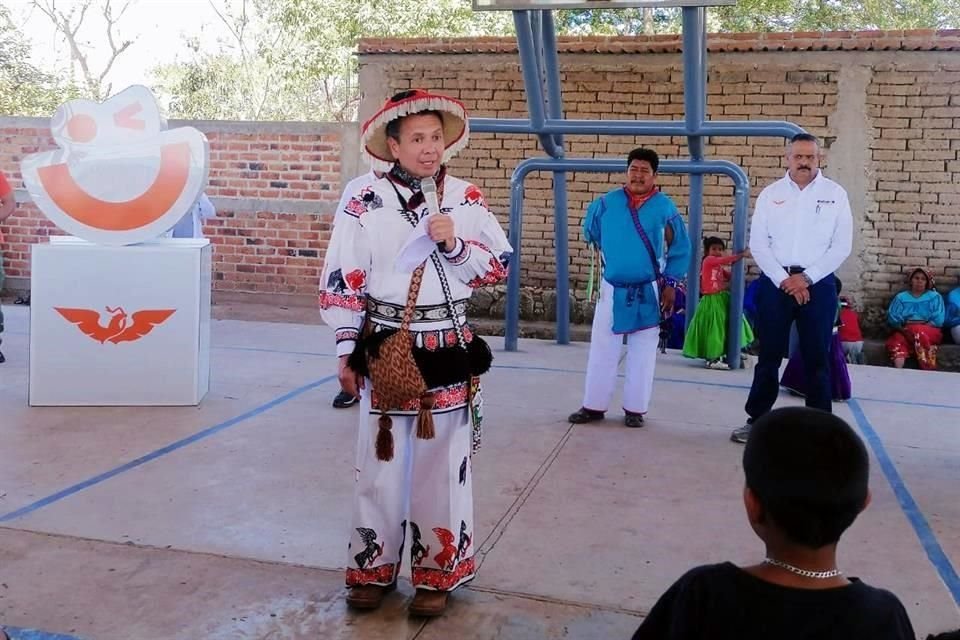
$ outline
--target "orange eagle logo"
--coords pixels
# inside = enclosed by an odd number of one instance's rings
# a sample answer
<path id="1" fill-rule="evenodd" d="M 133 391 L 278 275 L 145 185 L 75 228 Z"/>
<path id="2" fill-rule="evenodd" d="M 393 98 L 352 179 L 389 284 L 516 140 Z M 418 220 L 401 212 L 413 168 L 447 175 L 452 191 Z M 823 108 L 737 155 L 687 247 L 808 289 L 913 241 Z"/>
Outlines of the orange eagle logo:
<path id="1" fill-rule="evenodd" d="M 176 309 L 141 310 L 129 315 L 120 307 L 114 308 L 106 307 L 106 311 L 111 316 L 106 326 L 100 324 L 101 313 L 90 309 L 53 307 L 56 311 L 68 321 L 78 326 L 81 331 L 92 339 L 102 344 L 108 341 L 115 344 L 128 341 L 133 343 L 152 331 L 154 327 L 163 323 L 174 313 Z"/>

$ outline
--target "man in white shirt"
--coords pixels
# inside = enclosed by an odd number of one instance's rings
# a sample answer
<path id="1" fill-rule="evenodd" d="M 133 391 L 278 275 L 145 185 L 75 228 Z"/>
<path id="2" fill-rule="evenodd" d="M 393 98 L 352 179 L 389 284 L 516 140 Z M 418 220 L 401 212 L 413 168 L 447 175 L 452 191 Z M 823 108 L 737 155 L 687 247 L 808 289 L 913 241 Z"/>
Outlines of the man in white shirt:
<path id="1" fill-rule="evenodd" d="M 794 136 L 787 147 L 788 174 L 764 189 L 757 199 L 752 219 L 749 248 L 762 273 L 757 293 L 757 331 L 761 349 L 745 411 L 750 416 L 746 424 L 732 433 L 731 440 L 738 443 L 747 442 L 752 422 L 772 409 L 779 393 L 779 370 L 788 342 L 791 325 L 796 322 L 809 388 L 806 406 L 832 412 L 829 362 L 829 349 L 838 303 L 834 274 L 850 253 L 852 245 L 852 216 L 847 195 L 842 186 L 824 176 L 819 170 L 820 150 L 816 137 L 805 133 Z"/>
<path id="2" fill-rule="evenodd" d="M 351 203 L 354 197 L 366 193 L 373 193 L 368 189 L 384 175 L 382 171 L 371 170 L 347 182 L 336 210 L 334 220 L 334 228 L 341 218 L 347 214 L 346 209 Z M 335 397 L 332 403 L 333 408 L 349 408 L 358 402 L 358 398 L 341 388 Z"/>

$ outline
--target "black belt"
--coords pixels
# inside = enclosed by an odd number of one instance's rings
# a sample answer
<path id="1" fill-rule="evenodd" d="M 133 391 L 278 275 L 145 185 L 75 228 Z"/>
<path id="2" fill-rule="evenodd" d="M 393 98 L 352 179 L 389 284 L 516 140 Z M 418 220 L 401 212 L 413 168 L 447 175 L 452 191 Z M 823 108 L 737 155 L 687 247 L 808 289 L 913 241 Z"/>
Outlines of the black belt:
<path id="1" fill-rule="evenodd" d="M 371 318 L 392 321 L 401 321 L 405 310 L 404 305 L 394 304 L 368 297 L 366 307 Z M 415 307 L 411 322 L 420 323 L 450 320 L 450 314 L 449 307 L 445 304 L 425 306 L 419 305 Z M 453 301 L 453 305 L 458 316 L 465 316 L 467 312 L 467 299 Z"/>
<path id="2" fill-rule="evenodd" d="M 784 267 L 789 275 L 794 275 L 804 273 L 805 269 L 804 267 L 793 265 L 795 266 Z"/>

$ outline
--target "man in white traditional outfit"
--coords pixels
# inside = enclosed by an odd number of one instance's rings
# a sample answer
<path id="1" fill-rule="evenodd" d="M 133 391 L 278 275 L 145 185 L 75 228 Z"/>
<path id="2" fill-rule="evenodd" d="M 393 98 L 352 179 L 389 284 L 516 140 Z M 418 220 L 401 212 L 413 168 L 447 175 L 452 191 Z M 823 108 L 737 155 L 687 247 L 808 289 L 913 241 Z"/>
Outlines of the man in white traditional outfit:
<path id="1" fill-rule="evenodd" d="M 387 174 L 349 199 L 333 232 L 321 282 L 320 305 L 323 320 L 335 330 L 341 386 L 362 398 L 355 498 L 346 575 L 348 605 L 360 609 L 378 608 L 385 593 L 395 587 L 405 549 L 411 556 L 411 580 L 416 591 L 409 613 L 432 617 L 444 612 L 449 592 L 473 578 L 475 553 L 471 457 L 479 445 L 481 414 L 479 376 L 488 370 L 492 359 L 489 347 L 466 325 L 466 304 L 474 288 L 503 280 L 512 247 L 477 187 L 447 174 L 445 163 L 468 142 L 468 124 L 463 104 L 447 97 L 416 90 L 396 94 L 362 128 L 361 143 L 371 165 Z M 397 391 L 416 378 L 420 386 L 412 397 Z M 433 212 L 432 202 L 439 202 L 439 212 Z"/>

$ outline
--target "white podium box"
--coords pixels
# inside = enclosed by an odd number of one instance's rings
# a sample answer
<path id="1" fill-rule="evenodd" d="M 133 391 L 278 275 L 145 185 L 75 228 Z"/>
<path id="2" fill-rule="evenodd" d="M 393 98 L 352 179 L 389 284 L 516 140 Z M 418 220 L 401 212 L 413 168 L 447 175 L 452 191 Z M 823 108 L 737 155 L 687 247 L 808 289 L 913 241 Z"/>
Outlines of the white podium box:
<path id="1" fill-rule="evenodd" d="M 32 246 L 29 382 L 30 406 L 69 406 L 198 405 L 209 389 L 212 249 L 208 240 L 162 238 L 151 242 L 127 246 L 100 246 L 74 237 L 50 237 L 50 243 Z"/>

